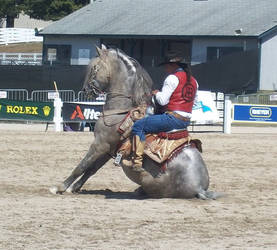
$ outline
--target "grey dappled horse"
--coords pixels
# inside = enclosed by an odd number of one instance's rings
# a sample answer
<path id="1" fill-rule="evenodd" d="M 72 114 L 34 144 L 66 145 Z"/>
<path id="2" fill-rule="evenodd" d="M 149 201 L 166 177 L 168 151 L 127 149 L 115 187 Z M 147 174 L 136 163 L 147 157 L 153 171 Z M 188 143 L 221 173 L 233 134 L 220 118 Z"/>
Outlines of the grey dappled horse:
<path id="1" fill-rule="evenodd" d="M 50 188 L 51 192 L 57 194 L 65 191 L 78 192 L 90 176 L 94 175 L 111 157 L 115 152 L 120 139 L 120 135 L 117 131 L 119 124 L 125 116 L 127 111 L 141 104 L 149 103 L 151 95 L 152 80 L 146 71 L 133 59 L 129 57 L 121 51 L 114 49 L 101 48 L 96 48 L 99 55 L 90 62 L 84 86 L 85 91 L 95 95 L 105 92 L 107 96 L 106 104 L 104 105 L 103 116 L 96 123 L 94 132 L 95 138 L 86 155 L 65 181 L 60 185 Z M 161 173 L 158 164 L 145 156 L 143 167 L 150 174 L 141 180 L 136 172 L 125 166 L 121 166 L 128 178 L 140 185 L 147 194 L 152 197 L 169 197 L 190 198 L 197 197 L 203 199 L 213 199 L 218 198 L 219 194 L 207 190 L 209 185 L 209 177 L 207 169 L 201 155 L 197 149 L 187 146 L 177 156 L 168 163 L 165 173 Z"/>

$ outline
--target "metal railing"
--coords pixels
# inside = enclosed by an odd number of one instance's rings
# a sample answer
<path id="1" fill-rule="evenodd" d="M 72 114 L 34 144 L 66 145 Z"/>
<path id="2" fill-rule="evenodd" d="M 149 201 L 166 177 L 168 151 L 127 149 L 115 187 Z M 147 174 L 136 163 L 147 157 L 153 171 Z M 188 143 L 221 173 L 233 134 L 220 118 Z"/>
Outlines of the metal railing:
<path id="1" fill-rule="evenodd" d="M 271 92 L 267 93 L 259 93 L 243 95 L 239 95 L 231 99 L 232 101 L 237 103 L 252 104 L 258 104 L 273 105 L 277 105 L 277 92 Z"/>
<path id="2" fill-rule="evenodd" d="M 98 101 L 102 102 L 106 100 L 106 95 L 103 94 L 103 95 L 100 94 L 97 98 L 93 97 L 88 97 L 85 93 L 84 91 L 79 91 L 78 94 L 78 99 L 76 99 L 80 102 L 93 102 Z"/>
<path id="3" fill-rule="evenodd" d="M 25 89 L 0 89 L 0 98 L 6 98 L 12 100 L 18 100 L 23 101 L 28 100 L 28 91 Z"/>
<path id="4" fill-rule="evenodd" d="M 75 92 L 72 90 L 60 90 L 57 92 L 53 90 L 36 90 L 31 92 L 31 100 L 36 101 L 53 101 L 56 97 L 60 97 L 62 101 L 69 102 L 75 101 Z"/>

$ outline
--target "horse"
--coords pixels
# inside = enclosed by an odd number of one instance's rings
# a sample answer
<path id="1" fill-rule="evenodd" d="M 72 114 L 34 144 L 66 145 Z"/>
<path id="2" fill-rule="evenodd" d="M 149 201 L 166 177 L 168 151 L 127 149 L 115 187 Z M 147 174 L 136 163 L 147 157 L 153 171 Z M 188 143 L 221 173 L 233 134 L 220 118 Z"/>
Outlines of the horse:
<path id="1" fill-rule="evenodd" d="M 106 100 L 103 110 L 103 114 L 95 124 L 94 133 L 95 138 L 86 155 L 67 178 L 59 185 L 51 187 L 50 191 L 55 194 L 61 194 L 66 191 L 74 193 L 80 191 L 85 182 L 110 160 L 116 151 L 120 140 L 120 135 L 117 130 L 120 123 L 125 117 L 127 112 L 133 108 L 142 105 L 149 104 L 151 97 L 151 91 L 153 83 L 152 79 L 143 67 L 134 59 L 130 57 L 121 50 L 112 48 L 107 49 L 103 44 L 101 48 L 96 47 L 98 56 L 92 59 L 88 66 L 83 88 L 87 94 L 96 96 L 102 93 L 106 93 Z M 214 199 L 218 198 L 221 194 L 212 191 L 208 191 L 209 183 L 209 174 L 200 152 L 194 147 L 187 145 L 172 159 L 167 164 L 166 171 L 161 171 L 160 165 L 148 157 L 144 157 L 143 163 L 143 167 L 148 174 L 141 180 L 138 176 L 138 174 L 133 172 L 131 168 L 121 164 L 122 169 L 128 178 L 139 185 L 141 189 L 147 196 L 157 198 L 189 198 Z"/>

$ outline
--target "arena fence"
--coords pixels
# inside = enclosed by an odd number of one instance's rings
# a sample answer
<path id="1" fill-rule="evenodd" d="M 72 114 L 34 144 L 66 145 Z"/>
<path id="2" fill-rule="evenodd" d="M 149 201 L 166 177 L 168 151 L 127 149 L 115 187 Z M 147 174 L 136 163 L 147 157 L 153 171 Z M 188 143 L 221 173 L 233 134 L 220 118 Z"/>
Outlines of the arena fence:
<path id="1" fill-rule="evenodd" d="M 80 102 L 90 102 L 99 101 L 101 102 L 106 100 L 106 96 L 105 94 L 101 94 L 96 98 L 92 97 L 88 97 L 85 93 L 84 91 L 79 91 L 77 97 L 78 95 L 78 99 L 76 99 Z"/>
<path id="2" fill-rule="evenodd" d="M 35 31 L 34 29 L 22 28 L 1 28 L 0 31 L 0 44 L 7 44 L 5 45 L 12 43 L 32 42 L 42 42 L 43 40 L 43 38 L 35 35 Z"/>
<path id="3" fill-rule="evenodd" d="M 56 98 L 61 98 L 62 101 L 70 102 L 71 101 L 75 101 L 75 92 L 72 90 L 61 90 L 57 91 L 51 90 L 35 90 L 37 91 L 32 91 L 31 96 L 31 100 L 36 101 L 52 101 Z"/>
<path id="4" fill-rule="evenodd" d="M 254 104 L 273 105 L 277 105 L 277 92 L 258 92 L 260 93 L 249 94 L 233 96 L 230 96 L 230 100 L 234 103 L 249 104 Z"/>
<path id="5" fill-rule="evenodd" d="M 260 124 L 267 125 L 272 124 L 277 125 L 277 105 L 250 104 L 246 104 L 232 103 L 230 99 L 225 101 L 224 122 L 224 133 L 226 133 L 230 134 L 231 132 L 231 124 L 235 123 L 246 124 Z"/>
<path id="6" fill-rule="evenodd" d="M 56 131 L 61 131 L 62 123 L 81 123 L 85 122 L 90 123 L 95 123 L 99 116 L 99 111 L 100 113 L 105 102 L 106 95 L 102 95 L 95 99 L 90 99 L 85 96 L 83 92 L 78 92 L 78 97 L 76 100 L 74 90 L 62 90 L 58 91 L 50 90 L 36 90 L 31 92 L 31 98 L 28 98 L 28 94 L 27 90 L 9 89 L 0 91 L 0 101 L 4 99 L 11 100 L 16 100 L 18 101 L 23 100 L 36 103 L 42 103 L 43 106 L 46 103 L 52 103 L 54 106 L 54 118 L 50 122 L 54 122 Z M 192 125 L 193 131 L 196 132 L 195 127 L 199 125 L 203 126 L 214 125 L 221 126 L 223 129 L 224 103 L 224 93 L 212 93 L 208 91 L 198 91 L 202 96 L 201 102 L 199 101 L 195 111 L 196 117 L 193 116 Z M 25 107 L 23 104 L 12 104 L 11 106 L 17 106 L 13 110 L 15 114 L 18 113 L 24 113 Z M 26 116 L 10 116 L 11 119 L 19 118 L 26 119 Z M 7 105 L 7 104 L 3 103 L 2 106 L 2 113 Z M 8 114 L 3 118 L 9 119 Z M 29 111 L 29 106 L 27 104 L 27 111 Z M 10 106 L 8 110 L 11 110 Z M 207 101 L 209 99 L 212 101 Z M 47 121 L 49 124 L 49 119 Z"/>
<path id="7" fill-rule="evenodd" d="M 12 100 L 19 100 L 23 101 L 24 100 L 28 100 L 28 91 L 25 89 L 0 89 L 0 98 L 4 98 Z"/>

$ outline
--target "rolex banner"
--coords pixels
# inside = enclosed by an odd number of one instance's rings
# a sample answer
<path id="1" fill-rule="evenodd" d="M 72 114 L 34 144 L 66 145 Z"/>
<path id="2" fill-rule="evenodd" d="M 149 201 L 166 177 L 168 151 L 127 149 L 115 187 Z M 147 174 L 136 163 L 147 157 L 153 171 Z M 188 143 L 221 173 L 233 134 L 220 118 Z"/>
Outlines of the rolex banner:
<path id="1" fill-rule="evenodd" d="M 80 122 L 84 121 L 89 122 L 96 122 L 101 114 L 103 109 L 104 102 L 99 102 L 83 103 L 77 102 L 79 103 L 70 103 L 64 102 L 63 105 L 62 109 L 62 113 L 63 121 L 68 122 Z"/>
<path id="2" fill-rule="evenodd" d="M 44 102 L 22 101 L 16 101 L 4 99 L 0 99 L 0 119 L 26 120 L 48 121 L 53 121 L 54 111 L 54 107 L 52 102 Z"/>

